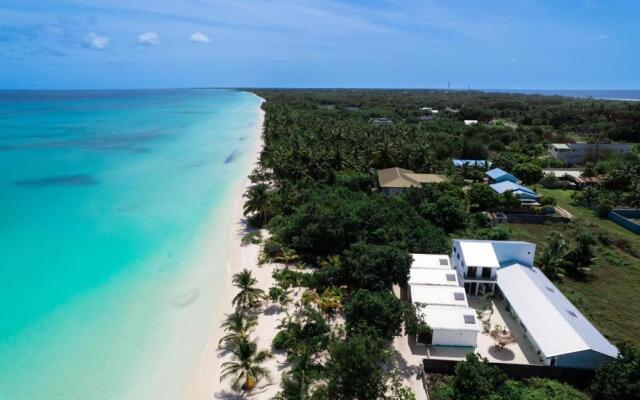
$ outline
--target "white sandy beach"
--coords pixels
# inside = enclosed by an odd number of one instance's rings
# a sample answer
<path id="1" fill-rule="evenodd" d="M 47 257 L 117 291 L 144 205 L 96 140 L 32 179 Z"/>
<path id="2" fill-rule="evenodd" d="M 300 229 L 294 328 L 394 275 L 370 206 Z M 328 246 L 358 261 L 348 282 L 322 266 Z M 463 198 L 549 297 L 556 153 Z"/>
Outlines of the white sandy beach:
<path id="1" fill-rule="evenodd" d="M 220 302 L 219 306 L 213 314 L 212 330 L 207 341 L 206 346 L 203 350 L 197 372 L 188 387 L 184 397 L 188 400 L 248 398 L 257 399 L 270 399 L 279 391 L 280 376 L 285 360 L 284 355 L 276 355 L 264 365 L 271 371 L 272 382 L 260 382 L 249 396 L 243 397 L 231 389 L 229 381 L 220 382 L 221 364 L 232 359 L 226 350 L 218 347 L 218 343 L 224 332 L 219 326 L 225 314 L 233 312 L 231 300 L 235 294 L 231 281 L 232 275 L 245 268 L 250 269 L 258 280 L 258 286 L 266 292 L 274 284 L 271 276 L 274 266 L 269 264 L 258 266 L 258 259 L 261 245 L 252 245 L 242 246 L 241 241 L 248 228 L 243 213 L 244 200 L 242 195 L 250 183 L 247 178 L 234 189 L 234 202 L 231 216 L 232 224 L 227 249 L 227 270 L 224 279 L 223 292 L 216 296 Z M 277 330 L 277 326 L 281 317 L 278 313 L 262 312 L 259 317 L 259 325 L 251 337 L 257 341 L 259 349 L 270 349 L 271 341 Z M 258 161 L 258 157 L 262 147 L 262 126 L 265 112 L 261 111 L 256 145 L 252 152 L 250 167 L 247 171 L 247 175 Z"/>

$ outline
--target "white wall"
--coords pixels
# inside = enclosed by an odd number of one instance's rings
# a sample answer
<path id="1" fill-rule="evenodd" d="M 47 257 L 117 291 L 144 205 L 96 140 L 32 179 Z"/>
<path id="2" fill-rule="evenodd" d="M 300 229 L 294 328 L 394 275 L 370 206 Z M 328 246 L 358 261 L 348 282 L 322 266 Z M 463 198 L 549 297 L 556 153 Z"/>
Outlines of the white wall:
<path id="1" fill-rule="evenodd" d="M 433 329 L 432 345 L 439 346 L 457 346 L 476 347 L 477 331 L 460 330 Z"/>
<path id="2" fill-rule="evenodd" d="M 508 261 L 517 261 L 524 265 L 529 266 L 533 265 L 536 247 L 536 245 L 532 243 L 508 242 L 503 242 L 497 241 L 492 243 L 499 262 L 502 263 Z"/>

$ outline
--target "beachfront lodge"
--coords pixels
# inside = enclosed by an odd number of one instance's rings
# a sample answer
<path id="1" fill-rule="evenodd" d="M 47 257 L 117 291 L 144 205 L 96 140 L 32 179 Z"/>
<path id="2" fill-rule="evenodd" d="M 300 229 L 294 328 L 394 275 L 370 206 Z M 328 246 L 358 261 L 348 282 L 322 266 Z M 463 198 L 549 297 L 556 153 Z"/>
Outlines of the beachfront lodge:
<path id="1" fill-rule="evenodd" d="M 475 310 L 468 305 L 468 296 L 490 294 L 503 299 L 506 308 L 523 330 L 525 338 L 542 364 L 549 366 L 597 369 L 603 362 L 617 358 L 618 351 L 534 264 L 536 244 L 520 241 L 454 240 L 450 258 L 445 255 L 425 255 L 413 254 L 413 262 L 410 274 L 409 287 L 411 301 L 418 305 L 425 320 L 434 332 L 427 344 L 433 346 L 448 346 L 476 348 L 479 330 L 479 324 L 475 317 Z"/>

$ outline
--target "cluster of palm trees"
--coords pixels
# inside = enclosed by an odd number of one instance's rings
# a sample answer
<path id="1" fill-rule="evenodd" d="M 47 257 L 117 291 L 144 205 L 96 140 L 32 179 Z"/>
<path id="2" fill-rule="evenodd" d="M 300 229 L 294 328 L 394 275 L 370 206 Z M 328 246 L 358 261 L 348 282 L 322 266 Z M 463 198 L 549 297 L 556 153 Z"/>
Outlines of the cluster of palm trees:
<path id="1" fill-rule="evenodd" d="M 256 286 L 257 280 L 249 269 L 245 269 L 234 275 L 232 281 L 238 292 L 232 301 L 236 311 L 227 315 L 221 326 L 226 334 L 221 339 L 219 344 L 227 348 L 232 355 L 232 360 L 222 364 L 221 380 L 231 377 L 233 390 L 240 390 L 251 391 L 261 379 L 270 379 L 270 373 L 263 365 L 272 355 L 268 350 L 259 350 L 256 342 L 250 339 L 250 335 L 258 323 L 257 312 L 265 295 L 264 291 Z"/>
<path id="2" fill-rule="evenodd" d="M 568 274 L 574 277 L 584 277 L 590 270 L 590 266 L 595 259 L 592 247 L 596 240 L 582 228 L 584 230 L 575 236 L 575 246 L 571 247 L 562 234 L 556 231 L 551 233 L 543 244 L 538 261 L 541 270 L 552 280 L 561 280 Z"/>

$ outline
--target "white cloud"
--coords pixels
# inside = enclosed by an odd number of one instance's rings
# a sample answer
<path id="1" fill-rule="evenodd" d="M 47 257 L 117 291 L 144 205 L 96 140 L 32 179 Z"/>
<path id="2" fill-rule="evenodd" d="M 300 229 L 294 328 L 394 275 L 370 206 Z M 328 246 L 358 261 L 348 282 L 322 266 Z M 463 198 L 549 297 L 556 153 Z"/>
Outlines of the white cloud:
<path id="1" fill-rule="evenodd" d="M 154 32 L 147 32 L 140 34 L 138 37 L 138 43 L 142 45 L 152 46 L 156 46 L 159 45 L 160 39 L 158 34 Z"/>
<path id="2" fill-rule="evenodd" d="M 85 34 L 84 41 L 84 45 L 91 48 L 98 50 L 102 50 L 106 48 L 111 39 L 105 36 L 101 36 L 93 32 Z"/>
<path id="3" fill-rule="evenodd" d="M 597 39 L 601 40 L 605 40 L 608 39 L 608 35 L 604 34 L 598 34 L 597 37 Z"/>
<path id="4" fill-rule="evenodd" d="M 190 40 L 194 42 L 203 43 L 208 43 L 210 42 L 210 38 L 205 34 L 200 32 L 195 32 L 197 33 L 193 33 L 190 37 Z"/>

